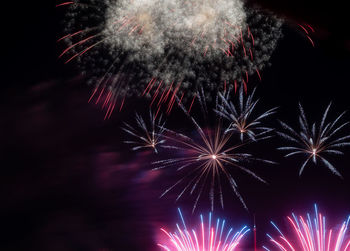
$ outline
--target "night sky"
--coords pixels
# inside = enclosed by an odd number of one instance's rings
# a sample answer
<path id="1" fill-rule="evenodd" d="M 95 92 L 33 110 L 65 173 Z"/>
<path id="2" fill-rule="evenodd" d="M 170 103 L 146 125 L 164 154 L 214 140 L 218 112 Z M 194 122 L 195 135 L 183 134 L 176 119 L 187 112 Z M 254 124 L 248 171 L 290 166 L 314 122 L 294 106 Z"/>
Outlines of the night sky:
<path id="1" fill-rule="evenodd" d="M 135 98 L 127 101 L 123 112 L 115 112 L 110 120 L 103 121 L 104 114 L 98 107 L 87 103 L 91 90 L 73 63 L 66 65 L 58 59 L 59 49 L 56 42 L 62 28 L 63 11 L 56 9 L 54 0 L 22 3 L 14 3 L 3 10 L 13 15 L 3 21 L 2 72 L 0 99 L 0 122 L 1 198 L 0 207 L 2 231 L 0 245 L 0 250 L 92 250 L 157 250 L 156 239 L 160 227 L 173 228 L 178 220 L 176 208 L 180 206 L 189 222 L 197 223 L 199 213 L 207 213 L 209 209 L 208 199 L 204 195 L 197 211 L 192 215 L 193 198 L 187 196 L 178 203 L 174 204 L 175 192 L 159 200 L 159 196 L 172 182 L 171 172 L 153 172 L 151 163 L 158 158 L 149 152 L 131 152 L 123 142 L 127 136 L 119 129 L 124 121 L 132 122 L 135 110 L 142 114 L 147 112 L 147 102 Z M 261 109 L 279 106 L 278 112 L 269 122 L 278 128 L 277 118 L 297 127 L 298 105 L 299 100 L 311 120 L 319 120 L 329 101 L 333 102 L 330 118 L 350 108 L 348 87 L 350 63 L 350 34 L 346 17 L 340 10 L 346 8 L 336 1 L 321 3 L 317 1 L 257 1 L 289 20 L 283 29 L 284 35 L 272 56 L 271 63 L 262 73 L 262 82 L 256 83 Z M 265 185 L 240 172 L 232 172 L 238 176 L 239 189 L 249 208 L 245 210 L 229 188 L 224 190 L 225 210 L 221 209 L 217 203 L 214 214 L 219 217 L 225 217 L 235 229 L 247 223 L 252 228 L 254 213 L 256 217 L 258 246 L 268 243 L 265 232 L 273 232 L 270 219 L 285 227 L 285 217 L 293 211 L 302 214 L 311 211 L 316 202 L 331 226 L 341 222 L 350 212 L 350 169 L 348 165 L 350 158 L 350 148 L 344 148 L 345 156 L 328 158 L 345 178 L 341 180 L 322 165 L 309 164 L 300 178 L 297 173 L 304 159 L 296 157 L 286 159 L 276 148 L 284 144 L 279 137 L 254 145 L 249 149 L 259 156 L 280 163 L 274 166 L 258 165 L 253 169 L 270 184 Z M 315 49 L 294 23 L 302 21 L 309 23 L 317 30 L 313 37 Z M 186 127 L 185 119 L 180 110 L 175 110 L 167 119 L 173 130 Z M 250 234 L 245 240 L 244 250 L 251 250 L 254 236 Z M 350 133 L 349 125 L 343 133 Z M 350 121 L 350 112 L 344 117 Z"/>

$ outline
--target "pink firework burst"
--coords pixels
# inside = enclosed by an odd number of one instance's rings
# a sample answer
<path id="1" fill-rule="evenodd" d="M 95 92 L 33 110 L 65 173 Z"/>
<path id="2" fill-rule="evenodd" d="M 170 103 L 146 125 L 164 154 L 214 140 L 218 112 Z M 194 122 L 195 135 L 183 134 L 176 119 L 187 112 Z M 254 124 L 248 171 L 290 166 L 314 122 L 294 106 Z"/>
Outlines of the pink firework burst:
<path id="1" fill-rule="evenodd" d="M 274 237 L 268 234 L 267 235 L 274 247 L 270 249 L 263 245 L 264 249 L 269 251 L 274 250 L 291 251 L 345 251 L 350 250 L 350 238 L 346 234 L 348 229 L 348 225 L 350 220 L 350 216 L 337 228 L 331 229 L 326 226 L 326 219 L 322 214 L 318 212 L 317 205 L 315 205 L 315 214 L 313 218 L 308 213 L 306 217 L 300 216 L 299 217 L 292 213 L 292 217 L 286 217 L 294 233 L 294 236 L 289 238 L 283 234 L 276 224 L 271 221 L 271 223 L 278 232 L 280 236 Z"/>
<path id="2" fill-rule="evenodd" d="M 200 225 L 196 228 L 187 228 L 186 224 L 180 209 L 178 209 L 179 214 L 183 225 L 176 224 L 176 232 L 169 232 L 161 227 L 161 231 L 167 236 L 168 240 L 166 244 L 157 244 L 162 250 L 173 251 L 201 251 L 205 250 L 212 251 L 234 251 L 239 245 L 244 236 L 251 230 L 246 226 L 235 232 L 232 228 L 226 228 L 226 220 L 217 218 L 216 221 L 212 219 L 212 213 L 210 212 L 208 217 L 208 221 L 206 224 L 203 215 L 200 215 Z"/>

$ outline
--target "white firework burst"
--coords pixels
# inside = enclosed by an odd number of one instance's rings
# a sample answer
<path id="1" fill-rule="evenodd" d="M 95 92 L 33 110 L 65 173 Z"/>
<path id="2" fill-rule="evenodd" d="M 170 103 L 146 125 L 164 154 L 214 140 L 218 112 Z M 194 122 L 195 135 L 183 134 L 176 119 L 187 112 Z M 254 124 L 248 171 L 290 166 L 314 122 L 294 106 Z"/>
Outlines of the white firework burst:
<path id="1" fill-rule="evenodd" d="M 159 105 L 166 104 L 171 108 L 174 95 L 181 97 L 182 102 L 192 100 L 198 89 L 203 88 L 208 100 L 212 98 L 211 93 L 215 93 L 219 90 L 225 90 L 227 85 L 247 84 L 249 76 L 255 75 L 260 79 L 260 72 L 268 62 L 277 42 L 282 35 L 281 29 L 282 21 L 268 13 L 246 7 L 242 0 L 207 0 L 203 1 L 157 0 L 79 0 L 65 3 L 69 9 L 67 18 L 65 35 L 58 40 L 66 41 L 67 46 L 60 55 L 67 62 L 76 61 L 90 78 L 89 82 L 95 86 L 90 99 L 106 108 L 108 117 L 117 106 L 123 107 L 125 96 L 135 95 L 151 98 L 153 104 Z"/>
<path id="2" fill-rule="evenodd" d="M 271 136 L 266 135 L 274 129 L 272 128 L 262 125 L 262 120 L 270 116 L 276 112 L 277 108 L 273 108 L 262 113 L 257 115 L 255 114 L 255 110 L 259 100 L 254 100 L 255 88 L 252 93 L 246 97 L 244 96 L 243 91 L 243 86 L 240 87 L 239 94 L 239 99 L 237 104 L 233 103 L 228 99 L 229 95 L 224 96 L 220 93 L 219 95 L 222 101 L 222 105 L 219 105 L 216 111 L 219 115 L 227 119 L 231 123 L 227 131 L 233 131 L 239 133 L 241 141 L 243 141 L 245 136 L 251 140 L 255 141 L 259 139 L 264 139 Z"/>
<path id="3" fill-rule="evenodd" d="M 330 170 L 337 176 L 342 177 L 335 167 L 324 157 L 328 154 L 342 155 L 343 153 L 340 149 L 345 146 L 350 146 L 350 134 L 343 136 L 339 136 L 339 132 L 350 122 L 338 123 L 344 116 L 345 112 L 341 113 L 334 121 L 326 122 L 331 103 L 330 103 L 323 114 L 322 120 L 318 126 L 315 122 L 310 128 L 303 107 L 299 103 L 299 108 L 300 112 L 299 119 L 300 132 L 298 132 L 285 123 L 280 121 L 281 125 L 286 131 L 286 133 L 282 132 L 277 132 L 280 136 L 298 146 L 285 146 L 277 149 L 290 152 L 284 156 L 287 157 L 300 154 L 306 157 L 306 159 L 301 166 L 299 173 L 301 175 L 305 167 L 311 159 L 316 165 L 318 159 Z"/>
<path id="4" fill-rule="evenodd" d="M 136 128 L 124 122 L 125 127 L 122 128 L 128 135 L 134 138 L 134 140 L 127 140 L 123 142 L 125 143 L 133 145 L 132 150 L 136 151 L 142 149 L 152 149 L 156 153 L 158 153 L 158 148 L 161 144 L 165 143 L 165 139 L 163 137 L 165 121 L 163 121 L 161 114 L 157 119 L 150 109 L 149 116 L 149 120 L 147 124 L 144 119 L 140 115 L 136 113 L 135 119 L 136 121 Z"/>
<path id="5" fill-rule="evenodd" d="M 240 41 L 240 32 L 246 28 L 246 15 L 242 1 L 238 0 L 226 1 L 228 0 L 185 1 L 153 0 L 149 1 L 139 0 L 130 1 L 126 0 L 120 1 L 109 1 L 105 28 L 103 32 L 112 47 L 122 47 L 126 50 L 132 50 L 144 54 L 156 54 L 163 53 L 169 45 L 177 47 L 180 40 L 185 42 L 189 50 L 195 53 L 204 52 L 206 46 L 218 49 L 227 47 L 228 42 L 237 45 Z"/>

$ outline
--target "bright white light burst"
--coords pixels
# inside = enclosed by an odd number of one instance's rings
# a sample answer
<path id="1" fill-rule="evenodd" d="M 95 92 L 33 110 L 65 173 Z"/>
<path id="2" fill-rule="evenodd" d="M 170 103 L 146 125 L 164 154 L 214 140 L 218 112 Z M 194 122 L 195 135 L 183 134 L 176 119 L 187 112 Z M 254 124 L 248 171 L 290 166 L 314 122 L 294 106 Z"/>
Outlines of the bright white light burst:
<path id="1" fill-rule="evenodd" d="M 230 43 L 237 44 L 240 40 L 241 33 L 246 27 L 246 15 L 243 6 L 243 2 L 239 0 L 211 0 L 201 1 L 191 0 L 187 1 L 175 0 L 123 0 L 121 1 L 109 1 L 106 17 L 106 25 L 103 33 L 110 45 L 127 50 L 138 51 L 140 55 L 164 53 L 166 46 L 178 44 L 181 41 L 188 42 L 187 46 L 190 51 L 196 50 L 202 52 L 210 47 L 220 50 L 226 47 Z"/>

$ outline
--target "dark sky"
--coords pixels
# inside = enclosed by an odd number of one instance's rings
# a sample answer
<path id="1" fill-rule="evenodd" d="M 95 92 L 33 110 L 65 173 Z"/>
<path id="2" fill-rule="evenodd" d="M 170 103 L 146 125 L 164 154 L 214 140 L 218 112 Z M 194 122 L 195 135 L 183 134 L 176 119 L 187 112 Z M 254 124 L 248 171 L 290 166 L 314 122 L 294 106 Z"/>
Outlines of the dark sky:
<path id="1" fill-rule="evenodd" d="M 181 206 L 185 214 L 190 219 L 193 198 L 187 198 L 175 205 L 171 196 L 158 200 L 160 192 L 171 183 L 165 182 L 168 176 L 150 172 L 150 163 L 155 159 L 149 153 L 131 153 L 121 141 L 126 137 L 119 129 L 123 120 L 131 121 L 134 110 L 145 111 L 144 102 L 135 99 L 131 101 L 121 113 L 115 113 L 109 121 L 103 121 L 103 113 L 96 107 L 87 103 L 90 91 L 76 68 L 57 59 L 58 51 L 56 42 L 61 26 L 62 13 L 56 9 L 54 1 L 14 3 L 3 10 L 13 15 L 3 20 L 2 73 L 0 100 L 1 178 L 1 224 L 3 231 L 0 243 L 1 250 L 126 250 L 156 250 L 155 237 L 160 226 L 172 227 L 178 219 L 175 208 Z M 290 26 L 284 28 L 284 35 L 272 57 L 272 65 L 263 72 L 263 81 L 258 84 L 258 93 L 263 107 L 279 106 L 279 110 L 275 118 L 296 124 L 298 101 L 302 102 L 306 111 L 312 119 L 319 119 L 328 103 L 333 100 L 333 115 L 349 109 L 350 105 L 348 94 L 350 59 L 350 35 L 346 19 L 341 10 L 345 8 L 340 2 L 298 1 L 258 1 L 262 5 L 289 19 Z M 270 218 L 284 227 L 284 216 L 289 215 L 292 210 L 302 213 L 312 210 L 313 203 L 318 203 L 331 225 L 338 223 L 350 212 L 350 169 L 347 164 L 350 159 L 350 149 L 346 149 L 343 157 L 330 159 L 344 176 L 343 180 L 333 175 L 325 167 L 310 165 L 305 171 L 302 177 L 298 178 L 298 169 L 302 160 L 297 158 L 285 159 L 274 149 L 282 144 L 278 138 L 252 148 L 258 155 L 281 163 L 273 167 L 260 166 L 256 168 L 257 173 L 268 181 L 270 185 L 264 185 L 239 173 L 239 188 L 251 211 L 245 211 L 235 197 L 225 190 L 225 210 L 217 209 L 214 214 L 226 217 L 234 227 L 252 223 L 252 215 L 256 214 L 259 246 L 266 243 L 265 232 L 274 232 L 269 224 Z M 313 36 L 316 46 L 312 47 L 305 37 L 291 24 L 302 21 L 310 23 L 317 30 Z M 180 127 L 178 116 L 182 115 L 176 111 L 168 118 L 173 128 Z M 206 213 L 208 209 L 204 198 L 200 211 Z M 252 244 L 252 235 L 247 238 L 247 249 Z M 345 118 L 350 121 L 350 113 Z M 197 219 L 195 213 L 191 221 Z"/>

